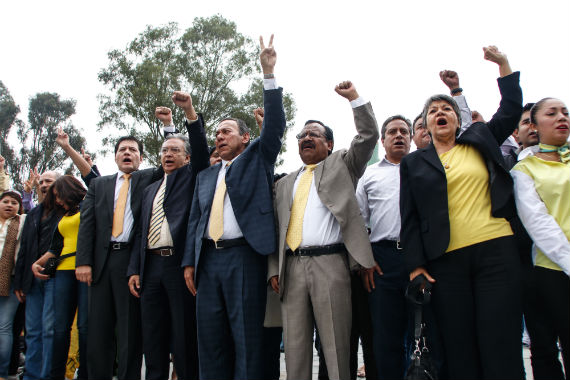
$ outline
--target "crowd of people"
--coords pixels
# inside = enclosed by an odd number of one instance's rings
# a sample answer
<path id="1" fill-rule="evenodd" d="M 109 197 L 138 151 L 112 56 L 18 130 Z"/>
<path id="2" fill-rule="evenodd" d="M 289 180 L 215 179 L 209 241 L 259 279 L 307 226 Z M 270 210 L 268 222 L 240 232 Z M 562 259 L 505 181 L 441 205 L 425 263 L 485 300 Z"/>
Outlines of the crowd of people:
<path id="1" fill-rule="evenodd" d="M 74 319 L 78 335 L 78 379 L 140 379 L 144 356 L 145 379 L 280 379 L 280 344 L 284 350 L 287 379 L 312 379 L 314 342 L 321 360 L 319 379 L 404 379 L 414 350 L 414 316 L 408 300 L 412 282 L 420 285 L 418 291 L 430 289 L 431 302 L 423 306 L 423 321 L 432 374 L 442 379 L 524 379 L 522 329 L 528 330 L 534 379 L 565 379 L 569 371 L 570 282 L 570 120 L 567 107 L 559 99 L 547 98 L 523 106 L 518 72 L 512 72 L 507 56 L 493 46 L 484 48 L 484 59 L 499 65 L 500 107 L 488 122 L 469 108 L 456 71 L 441 71 L 440 76 L 452 95 L 431 95 L 413 123 L 403 115 L 390 116 L 378 127 L 371 104 L 362 98 L 351 81 L 340 82 L 334 90 L 351 104 L 356 134 L 348 149 L 334 150 L 334 130 L 320 120 L 308 120 L 296 135 L 302 167 L 287 175 L 273 172 L 286 128 L 282 92 L 273 74 L 277 59 L 272 36 L 267 47 L 260 37 L 264 104 L 253 112 L 261 135 L 252 141 L 249 127 L 241 120 L 230 116 L 217 123 L 214 148 L 207 145 L 203 115 L 196 112 L 190 94 L 176 90 L 171 101 L 185 113 L 185 135 L 172 124 L 172 109 L 158 106 L 154 114 L 164 124 L 160 167 L 140 170 L 144 145 L 132 135 L 119 138 L 115 146 L 116 174 L 102 176 L 87 154 L 74 151 L 64 130 L 58 130 L 57 144 L 72 158 L 84 181 L 53 171 L 31 171 L 22 195 L 11 188 L 0 156 L 0 339 L 0 380 L 13 375 L 11 361 L 24 319 L 26 348 L 23 379 L 64 379 Z M 379 162 L 368 164 L 379 142 L 386 154 Z M 357 369 L 359 340 L 362 344 L 365 366 Z M 25 304 L 25 318 L 16 314 Z M 412 140 L 418 149 L 410 152 Z"/>

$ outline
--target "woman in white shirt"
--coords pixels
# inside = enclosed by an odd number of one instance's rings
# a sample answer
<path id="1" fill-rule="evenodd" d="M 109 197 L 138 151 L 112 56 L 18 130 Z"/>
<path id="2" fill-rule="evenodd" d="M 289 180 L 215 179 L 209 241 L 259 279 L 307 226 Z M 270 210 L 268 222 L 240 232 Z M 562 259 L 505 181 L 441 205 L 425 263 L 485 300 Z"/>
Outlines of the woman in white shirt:
<path id="1" fill-rule="evenodd" d="M 570 131 L 570 120 L 567 107 L 559 99 L 545 98 L 534 105 L 530 114 L 531 123 L 537 130 L 540 142 L 534 154 L 519 162 L 511 171 L 514 182 L 516 204 L 520 218 L 533 241 L 534 271 L 536 291 L 536 314 L 537 322 L 552 329 L 554 340 L 559 339 L 561 345 L 565 372 L 568 376 L 570 368 L 569 352 L 570 320 L 570 164 L 570 150 L 567 142 Z M 550 363 L 546 376 L 564 378 L 559 363 Z"/>
<path id="2" fill-rule="evenodd" d="M 12 327 L 13 321 L 18 305 L 18 300 L 13 290 L 13 272 L 20 241 L 21 231 L 24 223 L 25 215 L 19 215 L 23 212 L 21 195 L 15 191 L 7 190 L 0 195 L 0 380 L 7 378 L 13 341 Z"/>

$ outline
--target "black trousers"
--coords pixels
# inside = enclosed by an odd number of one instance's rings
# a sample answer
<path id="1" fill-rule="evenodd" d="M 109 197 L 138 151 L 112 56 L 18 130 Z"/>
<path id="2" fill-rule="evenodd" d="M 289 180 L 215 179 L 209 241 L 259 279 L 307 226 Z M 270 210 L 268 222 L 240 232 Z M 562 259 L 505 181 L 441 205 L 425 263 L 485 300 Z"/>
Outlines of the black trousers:
<path id="1" fill-rule="evenodd" d="M 113 368 L 116 358 L 118 362 L 117 376 L 119 380 L 135 380 L 141 378 L 142 355 L 141 326 L 141 316 L 139 300 L 130 293 L 126 276 L 130 253 L 128 249 L 110 252 L 100 280 L 89 287 L 88 338 L 87 358 L 88 362 L 88 379 L 109 380 L 113 377 Z"/>
<path id="2" fill-rule="evenodd" d="M 184 279 L 183 270 L 180 266 L 180 257 L 173 256 L 165 257 L 153 254 L 147 254 L 141 294 L 142 327 L 143 337 L 143 349 L 145 357 L 146 379 L 151 380 L 169 379 L 170 366 L 170 352 L 173 353 L 174 368 L 180 380 L 198 379 L 198 362 L 195 297 L 189 292 Z"/>
<path id="3" fill-rule="evenodd" d="M 525 314 L 525 319 L 531 340 L 531 361 L 534 379 L 538 380 L 547 379 L 564 379 L 565 371 L 567 379 L 570 369 L 570 360 L 569 356 L 570 348 L 569 332 L 570 316 L 570 281 L 567 275 L 563 272 L 535 266 L 532 271 L 532 286 L 528 295 L 530 304 L 528 305 L 529 312 Z M 564 372 L 558 359 L 559 353 L 557 343 L 558 339 L 562 347 L 562 355 L 564 367 Z"/>
<path id="4" fill-rule="evenodd" d="M 520 261 L 513 237 L 509 236 L 494 239 L 449 252 L 428 263 L 428 271 L 436 281 L 433 288 L 432 303 L 440 330 L 448 372 L 447 377 L 451 379 L 511 379 L 524 378 L 521 342 L 522 310 L 522 287 Z"/>

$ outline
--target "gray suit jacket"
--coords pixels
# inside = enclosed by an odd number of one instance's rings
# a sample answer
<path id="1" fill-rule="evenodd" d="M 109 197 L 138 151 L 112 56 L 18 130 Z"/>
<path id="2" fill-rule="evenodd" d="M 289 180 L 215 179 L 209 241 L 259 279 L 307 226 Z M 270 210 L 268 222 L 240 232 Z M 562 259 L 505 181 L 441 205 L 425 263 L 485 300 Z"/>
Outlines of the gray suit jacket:
<path id="1" fill-rule="evenodd" d="M 374 266 L 374 261 L 367 233 L 355 195 L 355 191 L 358 180 L 363 174 L 379 137 L 378 127 L 371 105 L 368 103 L 353 109 L 355 123 L 358 134 L 354 138 L 349 149 L 345 149 L 337 151 L 328 156 L 314 171 L 314 181 L 320 200 L 330 211 L 339 222 L 344 242 L 348 250 L 351 268 L 358 266 L 369 268 Z M 293 193 L 294 183 L 301 168 L 277 182 L 275 186 L 275 210 L 277 215 L 279 238 L 278 252 L 269 256 L 268 265 L 268 279 L 279 274 L 280 290 L 280 296 L 283 296 L 285 276 L 285 242 L 290 216 L 293 199 Z"/>

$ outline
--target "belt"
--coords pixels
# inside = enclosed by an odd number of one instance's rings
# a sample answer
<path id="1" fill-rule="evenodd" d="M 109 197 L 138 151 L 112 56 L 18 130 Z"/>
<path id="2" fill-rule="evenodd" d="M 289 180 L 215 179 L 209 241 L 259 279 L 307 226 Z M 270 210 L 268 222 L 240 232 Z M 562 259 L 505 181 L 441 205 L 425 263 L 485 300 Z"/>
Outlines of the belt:
<path id="1" fill-rule="evenodd" d="M 310 247 L 298 248 L 294 251 L 287 249 L 285 254 L 292 256 L 317 256 L 330 254 L 343 253 L 347 252 L 345 245 L 343 243 L 334 244 L 323 246 L 314 246 Z"/>
<path id="2" fill-rule="evenodd" d="M 110 242 L 110 244 L 109 249 L 112 251 L 117 251 L 127 249 L 129 246 L 129 244 L 124 242 Z"/>
<path id="3" fill-rule="evenodd" d="M 399 251 L 403 249 L 400 241 L 398 239 L 397 241 L 391 240 L 379 240 L 381 241 L 370 243 L 373 245 L 381 246 L 385 247 L 392 248 Z"/>
<path id="4" fill-rule="evenodd" d="M 146 252 L 152 254 L 162 256 L 164 257 L 173 256 L 175 252 L 173 247 L 164 247 L 163 248 L 151 249 L 146 249 Z"/>
<path id="5" fill-rule="evenodd" d="M 221 239 L 216 242 L 213 241 L 215 240 L 209 239 L 204 239 L 204 242 L 207 247 L 213 247 L 216 249 L 224 249 L 238 246 L 247 245 L 247 240 L 243 237 L 239 237 L 241 238 L 229 239 Z"/>

